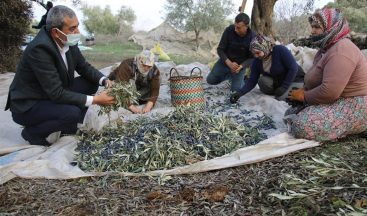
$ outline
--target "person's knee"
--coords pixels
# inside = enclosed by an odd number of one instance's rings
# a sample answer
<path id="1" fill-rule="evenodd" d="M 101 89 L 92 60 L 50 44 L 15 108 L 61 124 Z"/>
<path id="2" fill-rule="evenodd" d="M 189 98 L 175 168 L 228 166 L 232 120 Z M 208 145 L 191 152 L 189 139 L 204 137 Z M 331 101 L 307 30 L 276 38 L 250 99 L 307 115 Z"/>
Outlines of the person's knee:
<path id="1" fill-rule="evenodd" d="M 213 69 L 208 75 L 206 78 L 206 82 L 211 85 L 215 85 L 220 83 L 222 81 L 215 75 L 216 73 Z"/>
<path id="2" fill-rule="evenodd" d="M 304 122 L 299 119 L 294 119 L 290 124 L 290 132 L 295 138 L 302 139 L 310 139 L 314 138 L 314 134 L 312 130 L 306 132 L 305 128 L 306 128 L 305 122 Z"/>
<path id="3" fill-rule="evenodd" d="M 65 112 L 61 119 L 66 123 L 75 123 L 79 122 L 80 119 L 82 115 L 82 111 L 79 107 L 71 105 L 65 110 Z"/>
<path id="4" fill-rule="evenodd" d="M 92 85 L 91 89 L 90 87 L 91 94 L 88 95 L 94 95 L 98 90 L 99 86 L 97 85 Z"/>
<path id="5" fill-rule="evenodd" d="M 99 87 L 99 85 L 88 80 L 82 77 L 78 77 L 74 78 L 73 86 L 71 88 L 72 91 L 88 95 L 92 95 L 96 93 Z"/>
<path id="6" fill-rule="evenodd" d="M 232 78 L 231 83 L 231 90 L 232 92 L 236 92 L 238 91 L 243 87 L 244 83 L 243 78 L 238 79 Z"/>
<path id="7" fill-rule="evenodd" d="M 308 120 L 306 122 L 306 119 L 302 118 L 302 115 L 298 115 L 298 118 L 294 121 L 292 122 L 291 127 L 291 133 L 295 138 L 313 140 L 321 142 L 322 141 L 328 141 L 337 139 L 338 137 L 337 133 L 334 133 L 330 131 L 331 130 L 322 126 L 324 125 L 319 122 L 323 120 L 316 121 Z"/>
<path id="8" fill-rule="evenodd" d="M 214 85 L 219 83 L 215 77 L 212 73 L 211 71 L 206 78 L 206 82 L 211 85 Z"/>
<path id="9" fill-rule="evenodd" d="M 96 84 L 91 82 L 87 82 L 87 83 L 84 87 L 84 89 L 85 87 L 84 92 L 80 92 L 88 95 L 93 95 L 98 91 L 99 85 Z"/>
<path id="10" fill-rule="evenodd" d="M 273 82 L 274 82 L 272 78 L 268 76 L 263 76 L 259 78 L 258 84 L 261 92 L 265 93 L 263 94 L 268 94 L 270 95 L 274 93 L 274 91 Z"/>
<path id="11" fill-rule="evenodd" d="M 229 69 L 226 65 L 225 66 L 221 60 L 218 60 L 213 67 L 206 78 L 207 83 L 211 85 L 215 85 L 220 83 L 228 78 L 228 73 Z"/>

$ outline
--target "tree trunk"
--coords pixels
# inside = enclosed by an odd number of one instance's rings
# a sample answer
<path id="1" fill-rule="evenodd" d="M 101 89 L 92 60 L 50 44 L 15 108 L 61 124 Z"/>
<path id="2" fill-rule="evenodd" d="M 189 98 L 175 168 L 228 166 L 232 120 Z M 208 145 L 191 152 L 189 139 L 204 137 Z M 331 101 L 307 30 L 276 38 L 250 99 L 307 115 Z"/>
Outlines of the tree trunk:
<path id="1" fill-rule="evenodd" d="M 242 13 L 243 13 L 247 2 L 247 0 L 243 0 L 242 3 L 242 4 L 239 9 L 239 12 Z"/>
<path id="2" fill-rule="evenodd" d="M 252 22 L 251 26 L 254 31 L 260 34 L 263 34 L 269 36 L 274 36 L 272 25 L 273 12 L 274 6 L 277 0 L 254 0 L 254 5 L 253 5 L 251 21 Z"/>
<path id="3" fill-rule="evenodd" d="M 199 45 L 200 47 L 199 40 L 199 36 L 200 32 L 201 31 L 195 30 L 195 36 L 196 50 L 197 52 L 199 49 Z"/>

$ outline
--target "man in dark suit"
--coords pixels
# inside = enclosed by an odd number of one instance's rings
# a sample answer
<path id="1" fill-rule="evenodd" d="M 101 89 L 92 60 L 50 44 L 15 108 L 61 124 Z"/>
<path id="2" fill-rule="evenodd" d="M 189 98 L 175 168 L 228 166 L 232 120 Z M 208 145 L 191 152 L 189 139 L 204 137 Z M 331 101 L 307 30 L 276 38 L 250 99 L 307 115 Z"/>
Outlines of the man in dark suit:
<path id="1" fill-rule="evenodd" d="M 90 65 L 83 57 L 77 45 L 80 38 L 80 33 L 78 27 L 79 23 L 74 11 L 67 7 L 58 5 L 54 7 L 49 11 L 46 24 L 39 32 L 35 38 L 27 47 L 18 65 L 14 79 L 10 87 L 6 110 L 10 108 L 14 122 L 24 126 L 21 134 L 23 138 L 33 145 L 42 145 L 46 146 L 50 145 L 45 138 L 53 132 L 60 131 L 65 134 L 75 134 L 77 130 L 77 123 L 83 121 L 87 109 L 91 104 L 108 105 L 115 103 L 115 99 L 109 95 L 104 91 L 98 95 L 92 96 L 97 90 L 99 85 L 109 86 L 113 83 L 102 75 L 103 74 Z M 81 76 L 74 78 L 74 71 L 75 71 Z"/>

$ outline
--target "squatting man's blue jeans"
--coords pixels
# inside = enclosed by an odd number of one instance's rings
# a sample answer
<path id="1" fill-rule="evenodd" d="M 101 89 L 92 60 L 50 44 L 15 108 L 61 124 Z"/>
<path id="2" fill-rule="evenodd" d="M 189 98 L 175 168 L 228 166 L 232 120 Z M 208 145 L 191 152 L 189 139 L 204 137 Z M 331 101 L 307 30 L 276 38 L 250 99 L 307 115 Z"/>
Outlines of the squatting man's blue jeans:
<path id="1" fill-rule="evenodd" d="M 207 83 L 211 85 L 216 85 L 226 80 L 230 80 L 231 82 L 231 90 L 232 92 L 240 90 L 241 88 L 244 84 L 244 79 L 246 67 L 242 69 L 239 73 L 233 73 L 227 65 L 220 59 L 215 63 L 215 64 L 213 68 L 207 77 Z M 249 64 L 246 65 L 250 65 L 253 59 L 249 59 Z"/>

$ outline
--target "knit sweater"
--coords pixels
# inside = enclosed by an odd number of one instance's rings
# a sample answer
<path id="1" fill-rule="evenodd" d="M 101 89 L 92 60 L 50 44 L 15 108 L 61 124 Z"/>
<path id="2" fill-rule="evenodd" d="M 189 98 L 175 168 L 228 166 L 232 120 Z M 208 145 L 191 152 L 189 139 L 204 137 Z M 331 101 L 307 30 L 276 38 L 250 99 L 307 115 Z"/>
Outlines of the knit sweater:
<path id="1" fill-rule="evenodd" d="M 305 100 L 309 105 L 322 104 L 330 104 L 342 97 L 367 96 L 367 61 L 363 54 L 348 38 L 344 38 L 336 43 L 325 52 L 320 51 L 316 54 L 313 65 L 309 71 L 305 75 Z"/>
<path id="2" fill-rule="evenodd" d="M 270 76 L 275 80 L 280 81 L 277 87 L 281 87 L 288 88 L 295 78 L 297 74 L 298 70 L 298 65 L 295 60 L 291 53 L 285 46 L 279 45 L 275 45 L 272 50 L 271 55 L 272 60 L 270 69 L 269 73 L 266 73 L 263 68 L 263 63 L 261 59 L 255 58 L 252 64 L 250 78 L 244 82 L 245 84 L 239 92 L 242 96 L 253 89 L 256 85 L 261 74 L 266 74 Z"/>

